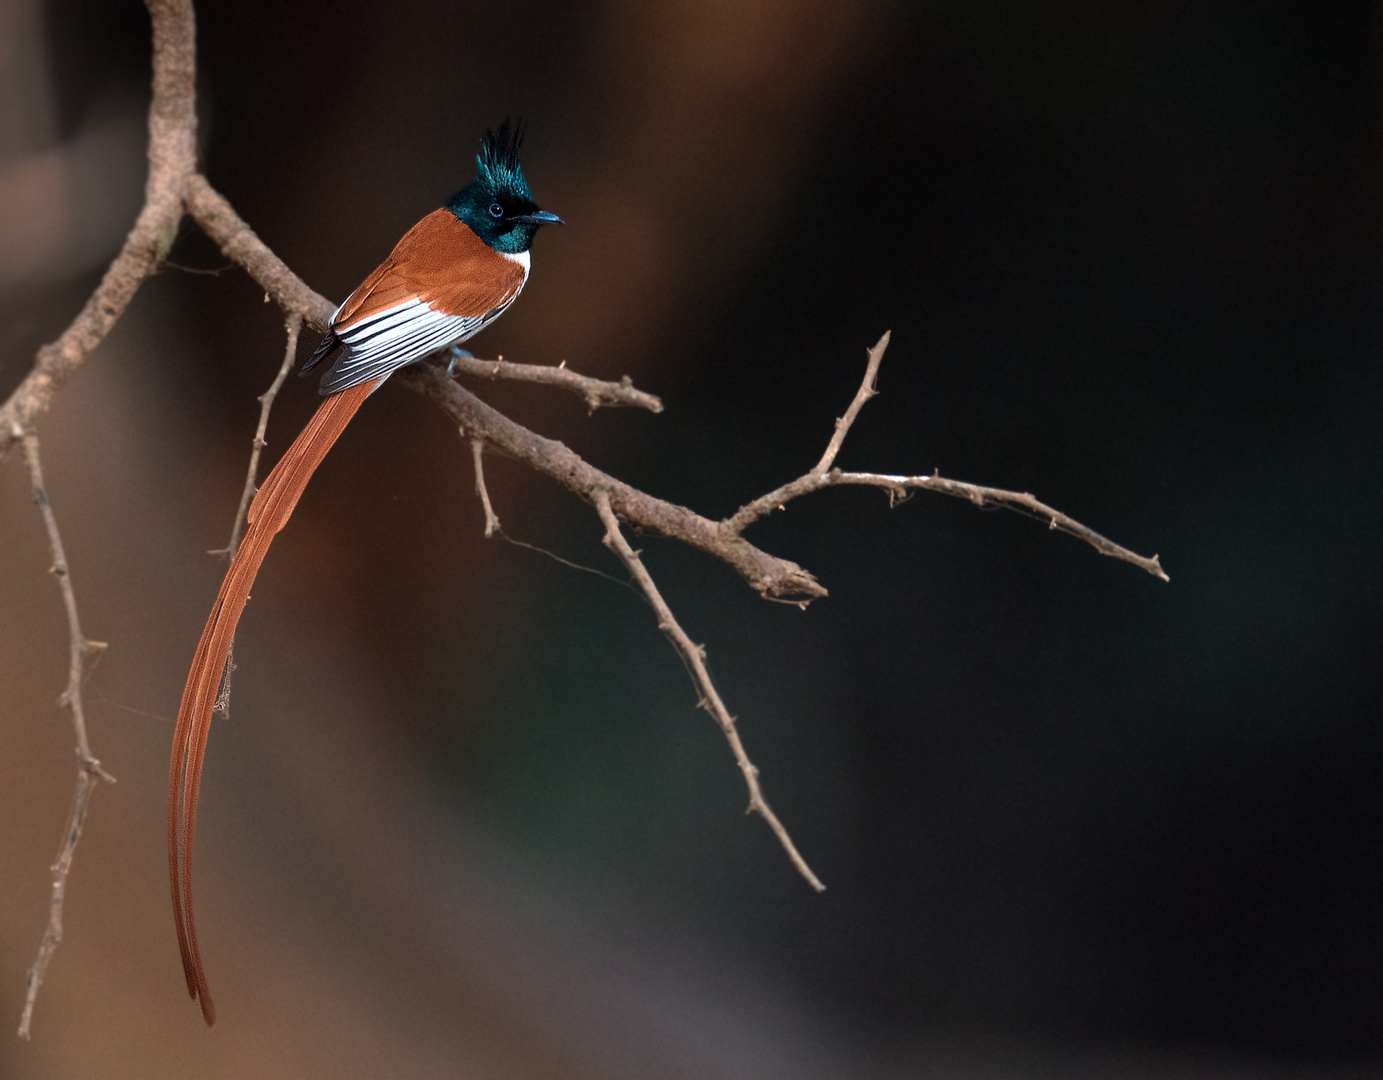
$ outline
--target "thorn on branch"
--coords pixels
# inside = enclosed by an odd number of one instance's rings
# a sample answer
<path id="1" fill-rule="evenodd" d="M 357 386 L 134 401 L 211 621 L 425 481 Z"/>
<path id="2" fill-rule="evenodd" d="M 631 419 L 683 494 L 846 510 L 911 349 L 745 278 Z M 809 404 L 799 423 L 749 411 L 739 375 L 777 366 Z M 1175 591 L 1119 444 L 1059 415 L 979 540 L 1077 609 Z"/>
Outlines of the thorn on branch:
<path id="1" fill-rule="evenodd" d="M 104 769 L 98 759 L 87 757 L 83 757 L 79 750 L 78 755 L 80 769 L 108 783 L 113 784 L 117 783 L 116 778 Z"/>

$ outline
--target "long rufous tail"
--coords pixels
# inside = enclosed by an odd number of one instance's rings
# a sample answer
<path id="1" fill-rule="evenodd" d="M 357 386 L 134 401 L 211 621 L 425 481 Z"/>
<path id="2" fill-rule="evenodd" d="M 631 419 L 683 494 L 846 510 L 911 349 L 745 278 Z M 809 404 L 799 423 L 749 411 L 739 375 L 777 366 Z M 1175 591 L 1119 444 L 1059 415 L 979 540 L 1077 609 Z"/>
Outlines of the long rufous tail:
<path id="1" fill-rule="evenodd" d="M 171 893 L 181 956 L 190 996 L 198 1002 L 207 1025 L 214 1024 L 215 1014 L 199 950 L 193 913 L 192 862 L 199 786 L 213 712 L 236 627 L 261 564 L 276 533 L 284 527 L 315 470 L 379 379 L 351 388 L 326 399 L 257 492 L 247 516 L 247 530 L 223 582 L 195 652 L 179 710 L 171 755 L 168 804 L 168 838 Z"/>

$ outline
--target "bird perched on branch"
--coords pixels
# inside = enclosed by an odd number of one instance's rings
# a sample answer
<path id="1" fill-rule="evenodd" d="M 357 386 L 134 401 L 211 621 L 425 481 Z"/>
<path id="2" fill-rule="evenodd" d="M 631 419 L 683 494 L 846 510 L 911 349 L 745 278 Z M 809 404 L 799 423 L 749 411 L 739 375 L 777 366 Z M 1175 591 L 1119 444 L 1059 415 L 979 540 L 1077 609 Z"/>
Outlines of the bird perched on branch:
<path id="1" fill-rule="evenodd" d="M 495 132 L 487 132 L 478 156 L 476 179 L 416 224 L 332 316 L 327 334 L 305 365 L 303 373 L 334 356 L 319 385 L 325 401 L 258 490 L 248 514 L 246 532 L 221 587 L 197 647 L 179 709 L 170 765 L 168 836 L 171 890 L 178 939 L 188 988 L 209 1026 L 215 1018 L 194 924 L 191 869 L 199 787 L 212 715 L 234 634 L 258 570 L 275 534 L 286 524 L 310 477 L 364 400 L 395 370 L 466 340 L 498 317 L 517 298 L 530 273 L 530 246 L 539 227 L 562 220 L 536 206 L 520 166 L 522 123 L 511 130 L 508 120 Z"/>

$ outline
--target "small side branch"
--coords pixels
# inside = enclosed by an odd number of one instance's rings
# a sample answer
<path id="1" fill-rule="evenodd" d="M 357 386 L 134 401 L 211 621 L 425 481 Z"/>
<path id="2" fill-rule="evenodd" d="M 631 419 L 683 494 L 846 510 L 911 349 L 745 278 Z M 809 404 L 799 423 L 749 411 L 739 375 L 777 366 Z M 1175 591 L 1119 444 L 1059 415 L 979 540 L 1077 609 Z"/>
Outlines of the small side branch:
<path id="1" fill-rule="evenodd" d="M 583 399 L 591 412 L 602 406 L 623 406 L 641 408 L 654 413 L 663 412 L 663 403 L 657 396 L 637 389 L 626 375 L 618 383 L 582 375 L 565 367 L 565 362 L 557 366 L 515 363 L 503 359 L 485 360 L 457 353 L 449 356 L 449 367 L 454 371 L 491 380 L 500 379 L 559 387 L 570 391 Z"/>
<path id="2" fill-rule="evenodd" d="M 301 318 L 295 313 L 289 313 L 285 315 L 287 341 L 284 358 L 278 371 L 268 390 L 257 399 L 261 405 L 260 415 L 252 446 L 246 479 L 233 524 L 231 537 L 226 548 L 209 554 L 225 554 L 229 562 L 233 561 L 242 538 L 248 511 L 256 490 L 259 461 L 263 449 L 266 445 L 267 424 L 274 401 L 294 364 L 301 327 Z M 214 711 L 223 716 L 228 716 L 232 674 L 235 668 L 232 643 L 223 672 Z"/>
<path id="3" fill-rule="evenodd" d="M 259 421 L 253 441 L 246 479 L 233 525 L 231 537 L 224 552 L 213 552 L 213 554 L 226 554 L 229 560 L 233 560 L 243 533 L 249 506 L 256 490 L 258 466 L 262 450 L 267 444 L 266 440 L 267 426 L 273 404 L 295 362 L 302 321 L 295 313 L 285 316 L 287 342 L 284 357 L 276 376 L 267 391 L 257 399 L 261 405 Z"/>
<path id="4" fill-rule="evenodd" d="M 485 517 L 485 527 L 484 535 L 487 540 L 502 531 L 499 520 L 495 514 L 488 494 L 483 467 L 484 439 L 473 437 L 469 439 L 472 451 L 476 492 L 481 501 Z"/>
<path id="5" fill-rule="evenodd" d="M 747 786 L 749 795 L 748 812 L 759 814 L 768 824 L 796 869 L 815 890 L 824 891 L 825 887 L 800 854 L 786 829 L 763 797 L 758 778 L 758 770 L 749 759 L 737 731 L 735 718 L 730 715 L 712 681 L 705 663 L 705 649 L 691 640 L 675 618 L 639 557 L 624 538 L 608 493 L 601 491 L 595 494 L 594 504 L 606 529 L 603 543 L 619 557 L 652 606 L 658 619 L 658 624 L 687 662 L 701 697 L 699 704 L 714 718 L 728 741 Z"/>
<path id="6" fill-rule="evenodd" d="M 877 373 L 891 336 L 891 331 L 885 331 L 879 341 L 869 350 L 866 372 L 860 387 L 845 414 L 836 421 L 835 430 L 826 450 L 817 465 L 811 470 L 812 474 L 819 475 L 826 473 L 834 463 L 848 433 L 864 404 L 877 394 Z"/>
<path id="7" fill-rule="evenodd" d="M 1165 582 L 1171 580 L 1160 565 L 1159 555 L 1144 557 L 1112 541 L 1065 514 L 1045 504 L 1030 494 L 994 488 L 948 479 L 936 474 L 928 476 L 897 476 L 867 473 L 850 473 L 833 470 L 824 480 L 822 487 L 842 485 L 870 486 L 886 489 L 895 500 L 914 490 L 927 490 L 966 499 L 978 507 L 999 506 L 1045 520 L 1050 529 L 1063 532 L 1087 543 L 1101 554 L 1124 561 L 1142 569 Z"/>
<path id="8" fill-rule="evenodd" d="M 68 683 L 58 702 L 70 711 L 75 737 L 78 766 L 75 793 L 57 859 L 53 865 L 49 920 L 34 964 L 28 974 L 26 995 L 18 1035 L 28 1040 L 37 996 L 50 961 L 62 937 L 65 890 L 76 848 L 82 833 L 89 801 L 98 779 L 114 784 L 114 779 L 92 754 L 86 729 L 82 698 L 82 684 L 86 655 L 105 649 L 106 644 L 86 639 L 81 631 L 75 595 L 59 529 L 47 494 L 42 473 L 39 442 L 34 430 L 14 429 L 9 433 L 23 444 L 33 495 L 47 531 L 53 563 L 51 571 L 57 579 L 66 611 L 69 630 L 69 656 Z"/>

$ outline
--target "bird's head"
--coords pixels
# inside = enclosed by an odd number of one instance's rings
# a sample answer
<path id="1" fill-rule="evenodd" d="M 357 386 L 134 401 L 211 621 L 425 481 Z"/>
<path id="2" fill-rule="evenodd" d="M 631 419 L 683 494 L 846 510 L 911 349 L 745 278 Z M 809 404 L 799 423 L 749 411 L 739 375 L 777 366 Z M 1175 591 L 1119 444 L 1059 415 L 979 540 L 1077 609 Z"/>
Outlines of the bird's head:
<path id="1" fill-rule="evenodd" d="M 546 224 L 562 224 L 558 216 L 538 208 L 521 169 L 519 154 L 524 134 L 522 122 L 512 128 L 507 118 L 497 131 L 487 131 L 477 158 L 477 175 L 475 181 L 448 199 L 447 208 L 497 252 L 517 254 L 528 250 L 539 227 Z"/>

